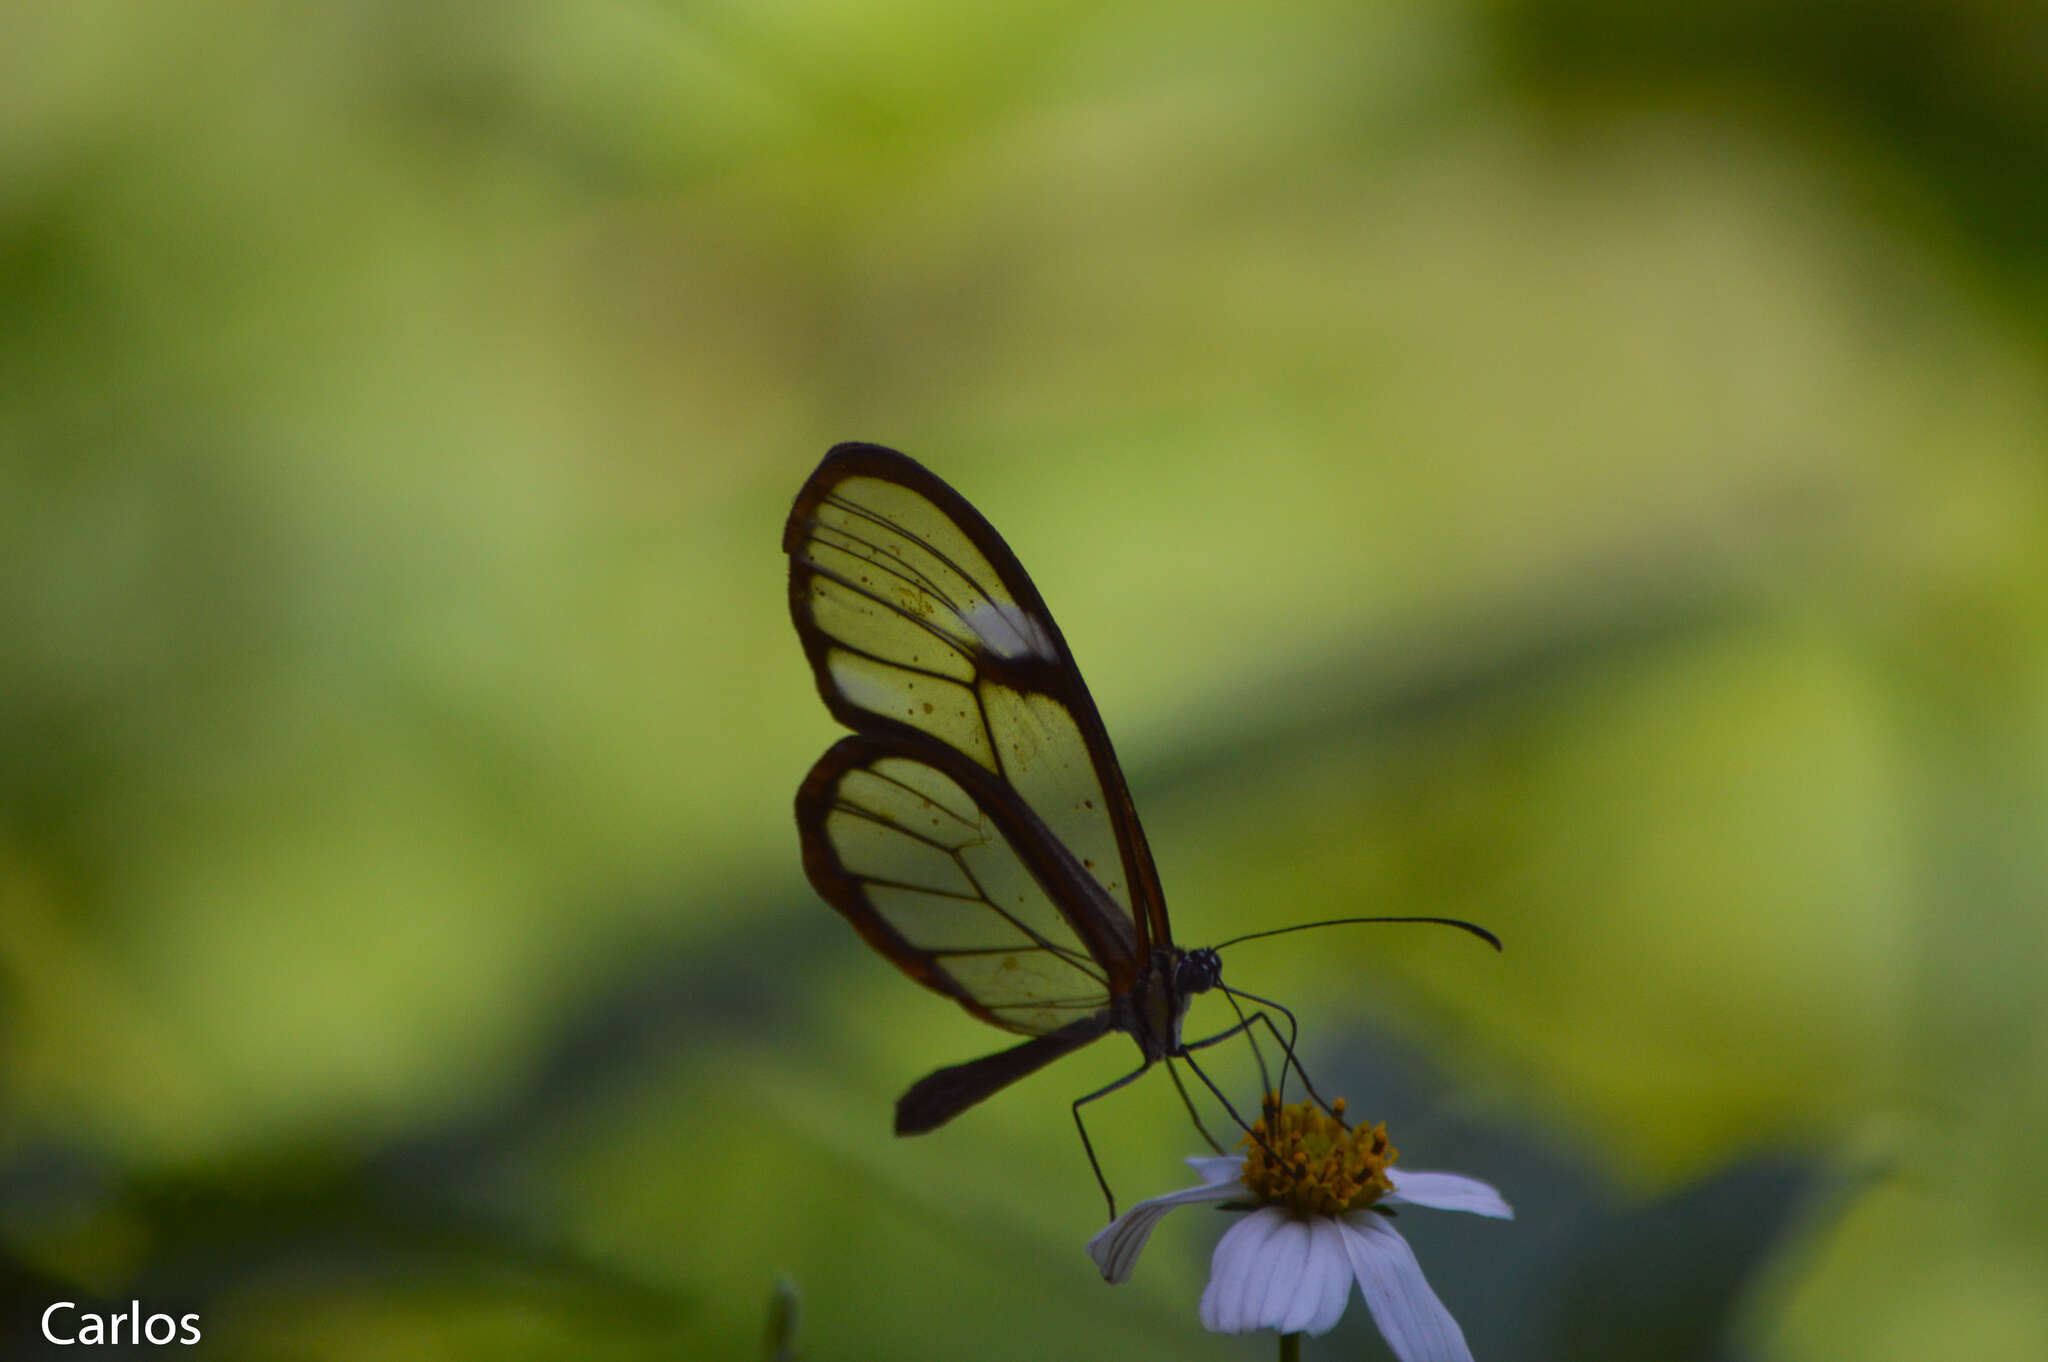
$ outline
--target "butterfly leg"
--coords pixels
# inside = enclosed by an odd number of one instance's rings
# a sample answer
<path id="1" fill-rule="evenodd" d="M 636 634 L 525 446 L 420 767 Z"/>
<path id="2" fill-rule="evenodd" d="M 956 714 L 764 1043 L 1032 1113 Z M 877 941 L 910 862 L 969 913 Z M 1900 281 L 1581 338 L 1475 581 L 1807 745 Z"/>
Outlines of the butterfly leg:
<path id="1" fill-rule="evenodd" d="M 1105 1197 L 1111 1221 L 1116 1218 L 1116 1203 L 1085 1127 L 1081 1113 L 1082 1106 L 1127 1086 L 1148 1071 L 1153 1061 L 1148 1058 L 1139 1068 L 1107 1085 L 1074 1101 L 1072 1105 L 1073 1116 L 1092 1170 Z"/>
<path id="2" fill-rule="evenodd" d="M 1246 1011 L 1233 991 L 1219 985 L 1219 990 L 1225 994 L 1226 1000 L 1237 1017 L 1255 1061 L 1260 1077 L 1260 1088 L 1263 1102 L 1265 1094 L 1272 1093 L 1284 1098 L 1284 1087 L 1287 1076 L 1287 1066 L 1283 1063 L 1280 1083 L 1277 1089 L 1273 1083 L 1262 1051 L 1251 1028 L 1253 1019 L 1247 1016 Z"/>
<path id="3" fill-rule="evenodd" d="M 1208 1130 L 1202 1121 L 1182 1080 L 1169 1057 L 1166 1063 L 1167 1071 L 1196 1129 L 1213 1151 L 1219 1155 L 1224 1152 L 1223 1148 Z"/>
<path id="4" fill-rule="evenodd" d="M 1284 1085 L 1287 1067 L 1291 1067 L 1299 1077 L 1310 1098 L 1325 1111 L 1333 1114 L 1331 1106 L 1315 1088 L 1299 1058 L 1296 1046 L 1299 1028 L 1298 1020 L 1292 1011 L 1272 1000 L 1219 985 L 1219 989 L 1235 1000 L 1239 998 L 1258 1005 L 1262 1010 L 1252 1015 L 1247 1022 L 1264 1022 L 1286 1057 L 1281 1080 Z M 1289 1033 L 1284 1038 L 1280 1035 L 1278 1027 L 1263 1009 L 1270 1009 L 1286 1019 Z"/>
<path id="5" fill-rule="evenodd" d="M 1197 1041 L 1182 1044 L 1172 1056 L 1183 1060 L 1215 1097 L 1234 1122 L 1272 1156 L 1277 1157 L 1274 1152 L 1237 1111 L 1220 1089 L 1193 1058 L 1192 1051 L 1221 1043 L 1241 1033 L 1248 1033 L 1252 1021 L 1263 1019 L 1263 1014 L 1254 1014 L 1251 1018 L 1243 1020 L 1222 1032 Z"/>

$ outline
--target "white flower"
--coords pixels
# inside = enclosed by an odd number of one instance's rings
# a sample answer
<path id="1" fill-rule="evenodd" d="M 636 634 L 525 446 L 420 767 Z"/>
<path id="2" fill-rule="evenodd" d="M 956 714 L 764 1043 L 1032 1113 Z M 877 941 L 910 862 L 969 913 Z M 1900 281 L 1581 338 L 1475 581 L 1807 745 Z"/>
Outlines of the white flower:
<path id="1" fill-rule="evenodd" d="M 1512 1219 L 1511 1208 L 1489 1184 L 1452 1173 L 1395 1171 L 1383 1127 L 1345 1128 L 1340 1100 L 1329 1115 L 1306 1103 L 1277 1110 L 1270 1100 L 1244 1155 L 1190 1158 L 1204 1184 L 1136 1204 L 1092 1239 L 1087 1248 L 1107 1281 L 1125 1281 L 1157 1223 L 1175 1206 L 1235 1202 L 1251 1212 L 1230 1227 L 1216 1246 L 1200 1309 L 1201 1324 L 1215 1333 L 1245 1333 L 1263 1329 L 1320 1335 L 1336 1326 L 1356 1281 L 1383 1336 L 1401 1362 L 1471 1362 L 1461 1329 L 1430 1288 L 1409 1246 L 1380 1208 L 1416 1206 Z"/>

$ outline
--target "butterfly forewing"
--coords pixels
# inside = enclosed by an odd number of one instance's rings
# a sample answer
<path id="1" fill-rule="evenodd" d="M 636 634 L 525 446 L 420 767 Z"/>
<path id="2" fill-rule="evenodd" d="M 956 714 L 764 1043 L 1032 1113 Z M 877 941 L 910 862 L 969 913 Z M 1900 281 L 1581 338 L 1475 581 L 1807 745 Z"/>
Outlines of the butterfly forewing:
<path id="1" fill-rule="evenodd" d="M 1043 1035 L 1108 1007 L 1113 982 L 1096 954 L 1130 952 L 1129 938 L 1087 939 L 1054 896 L 1071 890 L 1080 871 L 1069 862 L 1035 872 L 1024 858 L 1043 854 L 1048 833 L 1015 808 L 1003 808 L 994 788 L 974 788 L 988 777 L 941 749 L 891 736 L 857 736 L 842 740 L 818 763 L 800 791 L 797 808 L 809 874 L 818 888 L 875 946 L 913 977 L 999 1027 L 1024 1034 Z M 1107 913 L 1089 920 L 1098 929 Z"/>
<path id="2" fill-rule="evenodd" d="M 1063 639 L 1037 591 L 1001 537 L 956 493 L 909 458 L 877 446 L 841 445 L 830 453 L 798 497 L 786 530 L 792 613 L 824 698 L 836 716 L 859 732 L 916 734 L 969 760 L 1033 815 L 1094 882 L 1128 927 L 1131 975 L 1151 943 L 1170 940 L 1155 871 L 1107 736 Z M 1055 906 L 1070 916 L 1076 909 L 1055 896 Z"/>

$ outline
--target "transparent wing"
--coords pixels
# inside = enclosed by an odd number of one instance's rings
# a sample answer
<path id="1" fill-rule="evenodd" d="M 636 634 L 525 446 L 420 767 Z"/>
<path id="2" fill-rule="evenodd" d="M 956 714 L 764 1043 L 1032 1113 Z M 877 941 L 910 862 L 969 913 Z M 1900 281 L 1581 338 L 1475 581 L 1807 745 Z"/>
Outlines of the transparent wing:
<path id="1" fill-rule="evenodd" d="M 1118 926 L 1100 890 L 1042 826 L 979 767 L 926 740 L 889 735 L 857 735 L 841 740 L 821 758 L 799 790 L 797 812 L 807 874 L 819 892 L 852 922 L 866 940 L 907 974 L 997 1026 L 1023 1034 L 1044 1035 L 1109 1008 L 1112 982 L 1099 957 L 1131 948 L 1089 936 Z M 1093 892 L 1099 904 L 1079 915 L 1084 931 L 1060 898 Z"/>
<path id="2" fill-rule="evenodd" d="M 957 492 L 908 457 L 874 445 L 841 445 L 832 450 L 798 496 L 785 530 L 784 549 L 791 556 L 790 609 L 823 696 L 836 717 L 858 731 L 915 734 L 944 745 L 1002 781 L 1075 857 L 1131 925 L 1132 958 L 1111 964 L 1113 986 L 1127 986 L 1152 943 L 1170 944 L 1170 933 L 1153 863 L 1109 739 L 1062 635 L 1033 584 L 1000 536 Z"/>

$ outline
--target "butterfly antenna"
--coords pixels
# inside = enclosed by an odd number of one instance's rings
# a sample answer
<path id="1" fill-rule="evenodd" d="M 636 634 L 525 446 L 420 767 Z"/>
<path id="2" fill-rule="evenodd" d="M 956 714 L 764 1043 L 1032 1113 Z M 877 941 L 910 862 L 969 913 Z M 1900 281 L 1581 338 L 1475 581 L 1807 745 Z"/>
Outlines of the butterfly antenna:
<path id="1" fill-rule="evenodd" d="M 1464 931 L 1486 942 L 1497 951 L 1502 950 L 1502 943 L 1494 933 L 1472 922 L 1454 918 L 1430 916 L 1368 916 L 1333 919 L 1244 934 L 1220 943 L 1211 949 L 1219 950 L 1242 942 L 1306 930 L 1340 925 L 1394 923 L 1443 925 Z"/>

